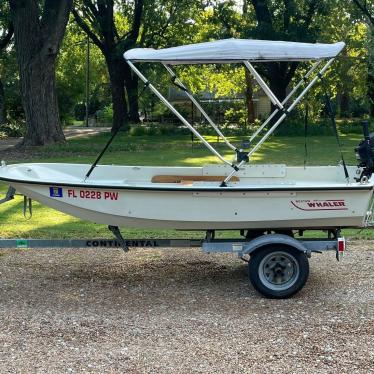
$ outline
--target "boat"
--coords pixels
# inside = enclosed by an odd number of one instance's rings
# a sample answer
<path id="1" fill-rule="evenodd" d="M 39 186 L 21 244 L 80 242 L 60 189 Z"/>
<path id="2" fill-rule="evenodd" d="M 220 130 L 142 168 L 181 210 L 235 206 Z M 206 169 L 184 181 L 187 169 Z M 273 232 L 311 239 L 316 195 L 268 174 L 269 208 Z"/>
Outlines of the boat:
<path id="1" fill-rule="evenodd" d="M 126 227 L 183 229 L 196 230 L 231 229 L 282 229 L 359 227 L 363 225 L 374 183 L 371 181 L 364 184 L 357 182 L 346 184 L 342 166 L 308 167 L 287 167 L 283 165 L 247 165 L 237 172 L 236 179 L 223 188 L 218 185 L 231 172 L 230 167 L 219 165 L 209 165 L 202 167 L 98 166 L 88 184 L 81 178 L 87 170 L 88 165 L 71 164 L 40 164 L 19 164 L 0 167 L 0 179 L 8 183 L 20 193 L 52 208 L 74 216 L 101 224 Z M 349 167 L 349 172 L 354 176 L 357 168 Z"/>
<path id="2" fill-rule="evenodd" d="M 99 165 L 100 158 L 116 134 L 112 136 L 103 151 L 92 165 L 55 163 L 29 163 L 8 165 L 3 161 L 0 168 L 0 180 L 8 184 L 12 190 L 4 200 L 9 200 L 15 190 L 28 197 L 59 211 L 90 221 L 117 227 L 124 227 L 193 230 L 238 230 L 258 231 L 271 230 L 277 232 L 296 229 L 338 229 L 346 227 L 363 227 L 368 220 L 374 185 L 372 174 L 374 166 L 374 137 L 369 134 L 366 124 L 363 140 L 356 150 L 358 157 L 358 166 L 346 166 L 345 162 L 332 166 L 291 167 L 281 164 L 252 165 L 251 157 L 269 137 L 317 81 L 321 79 L 336 57 L 345 46 L 343 42 L 328 44 L 254 40 L 228 39 L 157 50 L 136 48 L 125 52 L 124 57 L 131 68 L 144 83 L 144 89 L 150 89 L 192 132 L 222 163 L 198 167 L 164 167 Z M 239 149 L 227 139 L 172 69 L 174 64 L 242 63 L 262 88 L 276 108 L 269 117 L 250 137 L 248 150 Z M 166 99 L 160 92 L 141 72 L 135 64 L 143 62 L 157 62 L 163 65 L 171 77 L 171 81 L 189 97 L 226 145 L 231 149 L 236 158 L 235 162 L 225 159 Z M 278 99 L 260 75 L 254 65 L 271 61 L 275 62 L 284 61 L 312 62 L 311 67 L 282 102 Z"/>

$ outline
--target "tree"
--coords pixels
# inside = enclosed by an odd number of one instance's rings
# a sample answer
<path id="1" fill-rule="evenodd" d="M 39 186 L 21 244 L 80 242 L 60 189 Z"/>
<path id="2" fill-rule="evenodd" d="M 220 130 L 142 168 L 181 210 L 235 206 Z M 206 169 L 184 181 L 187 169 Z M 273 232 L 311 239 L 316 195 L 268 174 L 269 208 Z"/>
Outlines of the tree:
<path id="1" fill-rule="evenodd" d="M 359 11 L 363 14 L 373 27 L 374 27 L 374 3 L 371 1 L 353 0 L 352 0 L 353 4 L 357 7 Z"/>
<path id="2" fill-rule="evenodd" d="M 319 23 L 314 21 L 319 17 L 315 13 L 322 15 L 326 13 L 325 6 L 325 0 L 301 0 L 297 2 L 293 0 L 285 0 L 280 2 L 276 0 L 242 0 L 241 17 L 238 17 L 239 9 L 236 2 L 232 0 L 214 1 L 214 14 L 215 22 L 222 25 L 218 28 L 217 37 L 222 38 L 234 37 L 239 38 L 249 38 L 269 40 L 289 40 L 309 42 L 315 42 L 319 33 Z M 257 68 L 268 81 L 271 89 L 281 102 L 286 96 L 286 90 L 292 79 L 298 66 L 297 62 L 273 62 L 258 64 Z M 246 97 L 246 103 L 249 122 L 253 122 L 254 116 L 253 89 L 253 82 L 248 71 L 245 71 L 246 88 L 244 92 Z"/>
<path id="3" fill-rule="evenodd" d="M 372 36 L 369 41 L 371 45 L 369 49 L 368 64 L 367 87 L 367 94 L 369 98 L 370 102 L 370 114 L 374 117 L 374 55 L 373 50 L 374 50 L 373 46 L 374 36 L 373 38 L 374 30 L 374 2 L 372 1 L 352 0 L 353 3 L 358 10 L 364 18 L 370 27 Z"/>
<path id="4" fill-rule="evenodd" d="M 277 40 L 285 40 L 303 42 L 316 42 L 323 26 L 322 23 L 317 21 L 323 19 L 323 16 L 327 15 L 327 2 L 324 0 L 305 0 L 297 2 L 293 0 L 286 0 L 282 2 L 277 1 L 259 0 L 250 0 L 254 13 L 247 12 L 254 15 L 256 23 L 255 27 L 246 27 L 243 31 L 244 37 L 252 37 L 260 39 Z M 282 101 L 286 96 L 286 90 L 294 75 L 298 65 L 298 62 L 271 62 L 264 65 L 264 74 L 269 80 L 271 89 L 278 98 Z"/>
<path id="5" fill-rule="evenodd" d="M 367 112 L 368 102 L 366 93 L 367 89 L 367 71 L 366 67 L 368 59 L 367 42 L 368 44 L 368 29 L 361 19 L 356 19 L 349 5 L 342 6 L 342 4 L 336 3 L 333 13 L 335 15 L 329 19 L 321 33 L 319 38 L 320 42 L 343 41 L 347 44 L 334 63 L 334 68 L 327 71 L 326 77 L 329 81 L 329 90 L 333 97 L 336 97 L 336 112 L 342 117 L 348 117 L 362 110 Z M 318 91 L 318 87 L 315 87 L 314 92 Z"/>
<path id="6" fill-rule="evenodd" d="M 13 25 L 9 18 L 5 8 L 7 4 L 2 4 L 0 10 L 1 10 L 0 23 L 0 53 L 2 53 L 11 41 L 14 31 Z M 2 77 L 0 75 L 0 125 L 4 124 L 6 120 L 6 114 L 5 97 L 4 86 L 2 81 Z"/>
<path id="7" fill-rule="evenodd" d="M 61 120 L 69 120 L 76 114 L 75 109 L 81 114 L 85 115 L 85 96 L 86 84 L 85 80 L 86 70 L 87 42 L 87 36 L 74 20 L 72 15 L 71 20 L 68 24 L 61 47 L 57 63 L 56 76 L 56 80 L 59 108 L 61 116 Z M 106 68 L 104 57 L 99 49 L 92 43 L 90 43 L 90 56 L 89 69 L 90 73 L 89 92 L 89 115 L 95 114 L 98 109 L 102 109 L 111 103 L 109 84 L 109 79 Z M 100 107 L 96 106 L 99 100 Z M 80 119 L 84 119 L 79 115 Z"/>
<path id="8" fill-rule="evenodd" d="M 143 10 L 143 0 L 135 0 L 132 8 L 131 4 L 126 4 L 124 11 L 128 14 L 129 27 L 124 29 L 122 33 L 118 30 L 113 0 L 84 0 L 81 4 L 73 9 L 73 14 L 75 19 L 78 24 L 87 34 L 93 42 L 102 52 L 105 58 L 108 70 L 110 80 L 113 106 L 113 119 L 112 132 L 123 126 L 124 126 L 128 118 L 134 122 L 139 122 L 137 93 L 138 87 L 138 80 L 132 73 L 130 68 L 123 58 L 123 52 L 134 47 L 138 38 Z M 129 105 L 129 111 L 127 108 L 127 104 L 125 88 Z"/>
<path id="9" fill-rule="evenodd" d="M 34 0 L 9 0 L 12 21 L 14 26 L 15 42 L 21 85 L 22 100 L 25 113 L 27 130 L 22 145 L 27 146 L 32 146 L 64 141 L 64 135 L 60 123 L 55 84 L 55 74 L 56 60 L 64 34 L 73 0 L 46 0 L 41 4 Z"/>
<path id="10" fill-rule="evenodd" d="M 154 47 L 159 48 L 184 43 L 190 38 L 184 36 L 189 35 L 190 28 L 187 22 L 200 4 L 201 0 L 131 0 L 125 1 L 103 0 L 81 0 L 72 12 L 77 22 L 90 37 L 93 42 L 100 48 L 106 59 L 112 89 L 113 105 L 113 124 L 112 131 L 123 125 L 128 117 L 133 122 L 139 122 L 138 110 L 138 78 L 131 70 L 123 58 L 123 52 L 135 47 Z"/>

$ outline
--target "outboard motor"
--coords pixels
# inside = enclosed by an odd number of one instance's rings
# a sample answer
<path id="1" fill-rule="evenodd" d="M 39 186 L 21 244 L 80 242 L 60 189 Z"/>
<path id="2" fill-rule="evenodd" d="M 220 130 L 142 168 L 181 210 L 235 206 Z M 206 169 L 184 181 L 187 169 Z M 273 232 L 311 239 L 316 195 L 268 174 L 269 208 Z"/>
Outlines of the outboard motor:
<path id="1" fill-rule="evenodd" d="M 369 134 L 369 125 L 368 121 L 362 121 L 364 138 L 355 149 L 357 159 L 359 163 L 358 167 L 363 168 L 362 172 L 359 178 L 356 179 L 360 182 L 364 176 L 369 179 L 374 171 L 374 133 Z"/>

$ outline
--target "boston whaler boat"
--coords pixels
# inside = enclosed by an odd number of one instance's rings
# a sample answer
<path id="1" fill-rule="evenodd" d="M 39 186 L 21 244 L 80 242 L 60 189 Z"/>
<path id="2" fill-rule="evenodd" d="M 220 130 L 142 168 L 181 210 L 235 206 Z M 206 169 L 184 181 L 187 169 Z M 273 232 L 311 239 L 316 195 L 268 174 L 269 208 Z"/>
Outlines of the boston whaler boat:
<path id="1" fill-rule="evenodd" d="M 308 272 L 307 256 L 312 251 L 327 249 L 343 250 L 344 242 L 340 236 L 340 229 L 346 227 L 364 227 L 369 218 L 369 210 L 374 184 L 372 176 L 374 164 L 374 139 L 369 136 L 367 125 L 364 132 L 365 137 L 356 150 L 360 166 L 346 166 L 344 160 L 337 166 L 291 167 L 284 165 L 249 165 L 251 157 L 289 114 L 308 91 L 319 80 L 345 45 L 341 42 L 333 44 L 313 44 L 277 41 L 227 39 L 158 50 L 137 48 L 126 52 L 124 57 L 131 68 L 151 91 L 163 102 L 223 164 L 195 167 L 98 166 L 102 153 L 92 165 L 39 163 L 7 165 L 3 162 L 0 168 L 0 179 L 11 186 L 7 196 L 0 203 L 12 199 L 15 190 L 52 208 L 86 220 L 109 225 L 119 240 L 123 240 L 117 227 L 160 228 L 206 230 L 208 235 L 203 247 L 208 252 L 230 250 L 242 256 L 251 254 L 250 277 L 255 288 L 268 297 L 286 297 L 295 293 L 305 284 Z M 250 138 L 250 150 L 239 149 L 228 140 L 176 75 L 171 66 L 181 64 L 204 64 L 243 63 L 276 108 L 269 117 Z M 134 64 L 139 62 L 160 62 L 170 74 L 172 82 L 186 94 L 236 157 L 236 163 L 225 159 L 166 99 Z M 252 64 L 278 61 L 314 61 L 309 70 L 281 103 Z M 301 230 L 321 229 L 329 231 L 328 242 L 299 241 L 293 238 L 292 230 Z M 245 238 L 241 245 L 236 242 L 220 243 L 214 239 L 214 230 L 240 230 Z M 104 151 L 116 135 L 114 133 Z M 262 134 L 259 142 L 254 140 Z"/>

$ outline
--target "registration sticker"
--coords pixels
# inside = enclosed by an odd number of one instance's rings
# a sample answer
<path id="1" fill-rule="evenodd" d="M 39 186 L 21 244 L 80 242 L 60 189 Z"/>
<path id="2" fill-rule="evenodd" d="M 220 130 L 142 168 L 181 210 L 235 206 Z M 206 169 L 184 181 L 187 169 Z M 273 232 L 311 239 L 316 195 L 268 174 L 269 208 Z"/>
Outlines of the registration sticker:
<path id="1" fill-rule="evenodd" d="M 63 197 L 63 191 L 61 187 L 49 187 L 50 193 L 50 197 L 54 197 L 61 198 Z"/>

